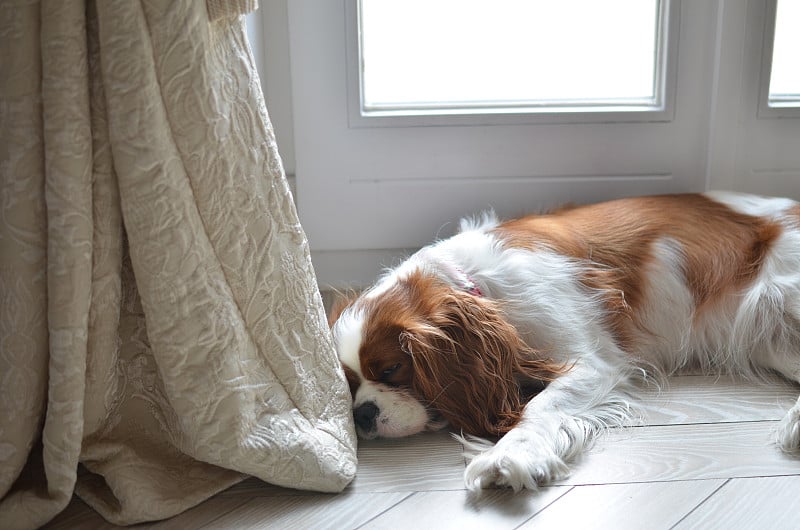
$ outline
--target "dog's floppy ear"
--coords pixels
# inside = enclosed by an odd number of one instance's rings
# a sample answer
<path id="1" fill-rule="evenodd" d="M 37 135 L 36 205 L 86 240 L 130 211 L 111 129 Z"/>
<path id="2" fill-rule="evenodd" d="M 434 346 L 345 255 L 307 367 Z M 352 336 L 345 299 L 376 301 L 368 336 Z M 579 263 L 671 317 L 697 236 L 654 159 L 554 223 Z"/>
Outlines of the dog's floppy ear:
<path id="1" fill-rule="evenodd" d="M 331 328 L 338 319 L 343 311 L 352 304 L 358 298 L 358 293 L 352 290 L 344 293 L 338 291 L 334 291 L 335 295 L 335 299 L 331 305 L 328 315 L 328 324 Z"/>
<path id="2" fill-rule="evenodd" d="M 410 326 L 400 335 L 401 346 L 412 358 L 414 369 L 414 389 L 428 401 L 430 405 L 440 411 L 453 427 L 477 436 L 499 436 L 510 430 L 519 420 L 524 404 L 520 396 L 519 380 L 524 379 L 550 380 L 563 371 L 562 367 L 541 358 L 523 342 L 515 328 L 505 320 L 495 302 L 453 289 L 448 289 L 439 296 L 437 307 L 425 322 Z"/>

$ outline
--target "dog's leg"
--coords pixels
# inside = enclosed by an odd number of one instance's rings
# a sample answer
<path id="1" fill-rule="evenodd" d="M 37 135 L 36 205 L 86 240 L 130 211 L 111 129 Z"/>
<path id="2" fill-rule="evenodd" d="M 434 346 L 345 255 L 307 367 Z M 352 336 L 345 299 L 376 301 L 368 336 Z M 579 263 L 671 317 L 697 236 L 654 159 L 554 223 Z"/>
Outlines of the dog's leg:
<path id="1" fill-rule="evenodd" d="M 800 384 L 800 249 L 800 230 L 797 230 L 796 217 L 795 222 L 791 222 L 771 251 L 772 256 L 766 265 L 760 281 L 749 295 L 755 301 L 739 311 L 757 323 L 748 331 L 751 336 L 754 328 L 768 340 L 769 347 L 755 349 L 753 361 L 756 365 L 776 371 L 788 379 Z M 779 448 L 786 452 L 800 456 L 800 397 L 779 423 L 776 435 L 776 442 Z M 761 319 L 755 319 L 750 315 L 759 315 Z M 764 356 L 764 350 L 771 352 Z"/>
<path id="2" fill-rule="evenodd" d="M 775 327 L 771 334 L 775 343 L 769 349 L 772 354 L 763 357 L 755 356 L 754 361 L 763 367 L 777 372 L 791 381 L 800 384 L 800 281 L 797 286 L 789 295 L 784 297 L 787 301 L 785 306 L 781 307 L 781 313 L 784 319 L 782 325 Z M 776 433 L 776 443 L 781 450 L 791 454 L 800 455 L 800 397 L 793 406 L 784 416 L 778 425 Z M 780 316 L 776 316 L 773 320 L 780 321 Z"/>
<path id="3" fill-rule="evenodd" d="M 800 454 L 800 396 L 797 401 L 789 411 L 784 416 L 778 425 L 776 436 L 776 441 L 779 448 L 785 452 L 793 454 Z M 792 358 L 792 362 L 784 362 L 777 366 L 771 366 L 787 378 L 797 383 L 800 383 L 800 361 Z"/>
<path id="4" fill-rule="evenodd" d="M 788 302 L 787 314 L 791 316 L 787 328 L 793 330 L 787 333 L 790 337 L 788 350 L 793 352 L 791 357 L 792 361 L 785 363 L 786 366 L 779 367 L 779 371 L 788 378 L 800 384 L 800 281 L 796 281 L 793 289 L 787 297 Z M 800 396 L 794 406 L 789 410 L 780 423 L 777 432 L 777 443 L 782 450 L 788 453 L 800 454 Z"/>
<path id="5" fill-rule="evenodd" d="M 465 481 L 468 488 L 474 491 L 493 486 L 510 487 L 517 491 L 523 488 L 533 489 L 564 476 L 567 471 L 567 462 L 582 451 L 599 431 L 607 427 L 625 424 L 631 417 L 631 390 L 634 371 L 629 367 L 622 367 L 594 356 L 578 361 L 570 371 L 553 382 L 526 405 L 521 421 L 493 446 L 473 458 L 465 470 Z M 486 444 L 471 444 L 467 441 L 468 448 L 485 450 Z"/>
<path id="6" fill-rule="evenodd" d="M 797 403 L 791 408 L 778 425 L 777 436 L 777 444 L 782 450 L 788 453 L 800 453 L 800 399 L 799 397 Z"/>

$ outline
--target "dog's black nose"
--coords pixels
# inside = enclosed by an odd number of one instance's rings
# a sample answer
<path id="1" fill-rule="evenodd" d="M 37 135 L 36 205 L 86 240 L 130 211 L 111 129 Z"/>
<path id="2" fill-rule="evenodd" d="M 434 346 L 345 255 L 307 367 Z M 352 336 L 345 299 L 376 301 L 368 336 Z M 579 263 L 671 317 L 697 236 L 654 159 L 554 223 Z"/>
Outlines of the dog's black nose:
<path id="1" fill-rule="evenodd" d="M 376 420 L 380 410 L 374 402 L 369 401 L 364 403 L 356 408 L 354 411 L 354 420 L 357 426 L 364 432 L 370 432 L 376 429 Z"/>

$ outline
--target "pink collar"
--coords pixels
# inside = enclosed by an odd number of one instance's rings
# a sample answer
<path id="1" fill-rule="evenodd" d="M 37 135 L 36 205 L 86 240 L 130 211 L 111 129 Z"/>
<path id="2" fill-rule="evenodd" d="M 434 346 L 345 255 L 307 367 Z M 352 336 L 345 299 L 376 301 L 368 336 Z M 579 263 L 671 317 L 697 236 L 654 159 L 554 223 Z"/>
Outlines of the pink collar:
<path id="1" fill-rule="evenodd" d="M 460 278 L 461 288 L 470 294 L 478 297 L 482 297 L 484 296 L 481 290 L 473 279 L 460 268 L 455 268 L 459 274 Z"/>
<path id="2" fill-rule="evenodd" d="M 448 259 L 443 259 L 433 253 L 432 249 L 423 248 L 417 255 L 420 260 L 424 263 L 426 262 L 433 263 L 435 267 L 439 268 L 445 277 L 450 281 L 466 292 L 477 297 L 484 297 L 484 294 L 474 279 L 452 261 Z"/>

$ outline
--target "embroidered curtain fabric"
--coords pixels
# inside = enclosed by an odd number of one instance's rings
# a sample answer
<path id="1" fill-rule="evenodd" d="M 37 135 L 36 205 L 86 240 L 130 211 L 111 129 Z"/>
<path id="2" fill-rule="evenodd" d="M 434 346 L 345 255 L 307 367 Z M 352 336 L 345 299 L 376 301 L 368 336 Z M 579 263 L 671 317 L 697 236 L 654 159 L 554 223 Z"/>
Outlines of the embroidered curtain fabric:
<path id="1" fill-rule="evenodd" d="M 191 0 L 22 2 L 0 3 L 0 204 L 0 346 L 0 528 L 33 528 L 46 522 L 66 506 L 74 491 L 112 523 L 126 524 L 171 517 L 250 474 L 277 485 L 322 491 L 341 491 L 355 474 L 355 439 L 349 411 L 348 392 L 331 343 L 304 236 L 284 176 L 240 15 L 250 2 L 196 2 Z"/>

